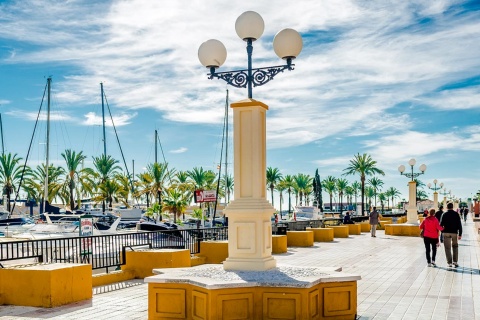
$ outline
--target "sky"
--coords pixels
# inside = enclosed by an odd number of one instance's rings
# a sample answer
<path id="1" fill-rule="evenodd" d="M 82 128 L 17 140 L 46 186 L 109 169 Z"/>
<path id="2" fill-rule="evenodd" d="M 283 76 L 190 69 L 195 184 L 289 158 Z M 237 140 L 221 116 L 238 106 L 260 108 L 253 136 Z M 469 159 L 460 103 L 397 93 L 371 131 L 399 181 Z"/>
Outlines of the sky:
<path id="1" fill-rule="evenodd" d="M 423 162 L 428 170 L 418 178 L 426 184 L 436 179 L 458 198 L 468 198 L 480 191 L 480 1 L 419 0 L 365 1 L 341 0 L 251 1 L 188 0 L 164 1 L 134 0 L 126 1 L 62 0 L 0 0 L 0 111 L 2 118 L 5 152 L 15 153 L 33 166 L 45 161 L 46 101 L 42 103 L 47 77 L 52 76 L 50 162 L 63 165 L 61 154 L 66 148 L 81 151 L 88 156 L 86 166 L 103 153 L 100 82 L 103 87 L 129 172 L 139 173 L 155 160 L 154 133 L 157 129 L 160 143 L 158 158 L 178 170 L 190 170 L 194 167 L 216 170 L 220 157 L 227 88 L 230 103 L 247 98 L 247 90 L 228 86 L 221 80 L 207 78 L 208 70 L 201 65 L 197 56 L 199 46 L 208 39 L 219 39 L 227 49 L 227 61 L 218 71 L 245 69 L 247 61 L 245 43 L 235 33 L 235 20 L 245 11 L 257 11 L 265 21 L 265 32 L 253 45 L 253 67 L 275 66 L 283 63 L 273 52 L 272 40 L 276 33 L 285 28 L 293 28 L 301 34 L 304 48 L 295 61 L 295 70 L 282 73 L 266 85 L 253 89 L 253 98 L 267 104 L 267 166 L 279 169 L 283 175 L 303 173 L 313 176 L 317 168 L 322 179 L 330 175 L 339 178 L 355 154 L 369 153 L 383 172 L 384 188 L 395 187 L 408 199 L 407 178 L 400 175 L 397 168 L 416 158 L 415 173 Z M 107 111 L 106 131 L 107 153 L 123 163 L 112 123 Z M 229 146 L 228 167 L 233 167 L 231 141 Z M 232 135 L 232 114 L 229 110 L 229 140 Z M 355 176 L 346 176 L 351 182 L 359 179 Z M 41 120 L 34 131 L 38 113 Z M 432 199 L 432 190 L 426 190 Z"/>

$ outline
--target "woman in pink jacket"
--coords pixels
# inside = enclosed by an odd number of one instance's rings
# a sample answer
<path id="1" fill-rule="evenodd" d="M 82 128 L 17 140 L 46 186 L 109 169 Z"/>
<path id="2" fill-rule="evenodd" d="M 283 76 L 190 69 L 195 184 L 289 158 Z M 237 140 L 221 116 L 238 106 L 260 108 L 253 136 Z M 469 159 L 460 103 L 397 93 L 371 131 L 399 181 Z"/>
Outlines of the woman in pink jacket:
<path id="1" fill-rule="evenodd" d="M 436 266 L 435 261 L 437 247 L 439 232 L 443 230 L 443 227 L 440 226 L 439 222 L 435 216 L 435 209 L 430 209 L 429 216 L 424 219 L 420 225 L 420 229 L 423 230 L 423 237 L 426 250 L 426 255 L 428 266 L 434 267 Z M 430 250 L 432 254 L 430 258 Z"/>

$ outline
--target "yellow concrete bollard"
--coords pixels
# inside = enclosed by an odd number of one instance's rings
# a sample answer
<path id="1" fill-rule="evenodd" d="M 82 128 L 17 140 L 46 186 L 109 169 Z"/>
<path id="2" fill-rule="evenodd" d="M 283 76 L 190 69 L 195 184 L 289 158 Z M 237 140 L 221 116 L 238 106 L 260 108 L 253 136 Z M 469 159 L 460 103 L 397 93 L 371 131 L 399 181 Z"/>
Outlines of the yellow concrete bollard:
<path id="1" fill-rule="evenodd" d="M 341 226 L 331 226 L 332 229 L 333 227 L 334 233 L 334 237 L 337 238 L 348 238 L 349 236 L 349 229 L 347 226 L 343 225 Z"/>
<path id="2" fill-rule="evenodd" d="M 55 307 L 68 304 L 75 302 L 92 298 L 92 275 L 91 266 L 87 264 L 59 263 L 43 264 L 17 268 L 10 268 L 0 269 L 0 290 L 1 304 L 15 305 L 20 306 L 47 307 Z"/>
<path id="3" fill-rule="evenodd" d="M 333 228 L 311 228 L 313 229 L 309 229 L 313 232 L 314 236 L 314 241 L 317 242 L 329 242 L 334 240 L 334 233 Z"/>
<path id="4" fill-rule="evenodd" d="M 370 227 L 371 227 L 369 223 L 361 222 L 363 223 L 360 223 L 361 228 L 361 232 L 370 232 Z"/>
<path id="5" fill-rule="evenodd" d="M 272 235 L 272 254 L 286 253 L 287 251 L 287 236 L 285 235 Z"/>
<path id="6" fill-rule="evenodd" d="M 312 231 L 287 231 L 287 246 L 305 247 L 309 247 L 314 245 L 314 235 Z"/>
<path id="7" fill-rule="evenodd" d="M 126 265 L 122 266 L 122 270 L 129 271 L 134 271 L 136 278 L 144 278 L 153 275 L 152 270 L 158 268 L 166 268 L 187 267 L 191 267 L 190 252 L 188 249 L 152 249 L 154 250 L 126 251 Z"/>
<path id="8" fill-rule="evenodd" d="M 349 234 L 352 235 L 360 235 L 361 233 L 361 228 L 360 224 L 347 224 L 347 225 L 349 229 Z"/>

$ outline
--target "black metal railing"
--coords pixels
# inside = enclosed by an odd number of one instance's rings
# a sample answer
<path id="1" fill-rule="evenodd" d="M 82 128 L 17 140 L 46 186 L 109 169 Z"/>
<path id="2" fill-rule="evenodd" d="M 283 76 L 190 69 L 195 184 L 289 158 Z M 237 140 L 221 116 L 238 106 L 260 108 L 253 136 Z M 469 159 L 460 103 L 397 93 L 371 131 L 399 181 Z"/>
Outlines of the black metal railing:
<path id="1" fill-rule="evenodd" d="M 140 248 L 148 248 L 152 249 L 167 248 L 188 249 L 192 255 L 199 252 L 201 241 L 210 240 L 228 240 L 228 227 L 219 227 L 218 228 L 190 229 L 145 232 L 125 233 L 87 237 L 77 237 L 34 240 L 25 240 L 0 243 L 0 267 L 7 261 L 20 260 L 26 263 L 45 263 L 56 262 L 87 263 L 92 265 L 92 269 L 99 269 L 119 266 L 125 264 L 127 250 L 136 250 Z"/>

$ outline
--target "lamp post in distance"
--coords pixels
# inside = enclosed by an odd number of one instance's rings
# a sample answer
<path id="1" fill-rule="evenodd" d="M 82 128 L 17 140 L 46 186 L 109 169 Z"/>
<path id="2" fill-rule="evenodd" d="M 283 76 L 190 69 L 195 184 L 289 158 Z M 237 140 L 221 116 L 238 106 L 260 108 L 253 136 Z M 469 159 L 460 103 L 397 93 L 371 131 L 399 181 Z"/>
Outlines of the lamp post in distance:
<path id="1" fill-rule="evenodd" d="M 447 201 L 447 197 L 446 197 L 449 193 L 448 191 L 447 193 L 445 186 L 439 193 L 444 196 L 443 203 L 444 210 L 446 210 Z"/>
<path id="2" fill-rule="evenodd" d="M 419 165 L 420 172 L 414 172 L 414 167 L 416 163 L 416 159 L 411 158 L 408 163 L 411 168 L 411 173 L 404 173 L 406 169 L 404 165 L 399 165 L 398 169 L 401 175 L 403 175 L 412 179 L 409 182 L 409 204 L 407 210 L 407 224 L 418 224 L 418 213 L 416 203 L 416 183 L 414 179 L 425 172 L 427 168 L 425 164 Z"/>
<path id="3" fill-rule="evenodd" d="M 437 191 L 441 189 L 442 189 L 444 184 L 442 183 L 439 184 L 439 187 L 437 187 L 437 184 L 438 180 L 436 179 L 433 180 L 434 186 L 433 188 L 430 182 L 429 184 L 428 182 L 427 187 L 435 192 L 433 193 L 434 197 L 434 206 L 435 210 L 438 210 L 438 195 Z"/>

